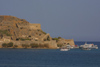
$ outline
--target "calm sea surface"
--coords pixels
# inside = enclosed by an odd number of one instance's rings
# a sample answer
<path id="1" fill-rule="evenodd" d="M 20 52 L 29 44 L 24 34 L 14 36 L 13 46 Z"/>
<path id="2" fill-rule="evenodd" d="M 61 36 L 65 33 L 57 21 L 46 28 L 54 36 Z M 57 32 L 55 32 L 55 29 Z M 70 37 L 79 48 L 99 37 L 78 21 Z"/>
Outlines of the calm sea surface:
<path id="1" fill-rule="evenodd" d="M 100 42 L 86 42 L 89 43 L 93 43 L 98 45 L 99 47 L 99 49 L 94 49 L 89 51 L 77 49 L 72 49 L 72 50 L 63 52 L 58 49 L 0 49 L 0 67 L 100 67 Z M 84 42 L 74 42 L 78 45 L 84 44 Z"/>

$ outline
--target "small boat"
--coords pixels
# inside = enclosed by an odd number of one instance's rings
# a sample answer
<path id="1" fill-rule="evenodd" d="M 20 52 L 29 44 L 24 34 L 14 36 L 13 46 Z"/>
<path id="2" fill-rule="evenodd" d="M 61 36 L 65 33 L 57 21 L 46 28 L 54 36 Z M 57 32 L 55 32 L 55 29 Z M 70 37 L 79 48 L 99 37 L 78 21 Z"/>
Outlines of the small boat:
<path id="1" fill-rule="evenodd" d="M 71 49 L 71 48 L 68 44 L 67 46 L 63 46 L 60 50 L 61 51 L 67 51 Z"/>
<path id="2" fill-rule="evenodd" d="M 70 49 L 60 49 L 60 51 L 68 51 Z"/>
<path id="3" fill-rule="evenodd" d="M 80 48 L 83 50 L 91 50 L 91 48 Z"/>
<path id="4" fill-rule="evenodd" d="M 89 44 L 85 43 L 84 45 L 80 45 L 80 47 L 79 48 L 83 50 L 89 50 L 94 49 L 98 49 L 98 46 L 93 44 Z"/>

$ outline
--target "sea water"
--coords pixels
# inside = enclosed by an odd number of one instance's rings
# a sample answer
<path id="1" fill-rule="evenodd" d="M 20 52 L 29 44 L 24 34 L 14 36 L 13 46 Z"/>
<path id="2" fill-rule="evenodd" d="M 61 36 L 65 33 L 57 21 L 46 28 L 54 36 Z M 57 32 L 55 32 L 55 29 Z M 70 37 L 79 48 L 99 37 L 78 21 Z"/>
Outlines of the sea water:
<path id="1" fill-rule="evenodd" d="M 61 51 L 58 49 L 13 49 L 1 48 L 0 51 L 0 67 L 100 67 L 100 42 L 86 42 L 89 43 L 93 43 L 97 45 L 98 45 L 99 49 L 87 50 L 73 49 L 69 51 Z M 86 43 L 84 42 L 75 42 L 75 44 L 80 45 Z"/>

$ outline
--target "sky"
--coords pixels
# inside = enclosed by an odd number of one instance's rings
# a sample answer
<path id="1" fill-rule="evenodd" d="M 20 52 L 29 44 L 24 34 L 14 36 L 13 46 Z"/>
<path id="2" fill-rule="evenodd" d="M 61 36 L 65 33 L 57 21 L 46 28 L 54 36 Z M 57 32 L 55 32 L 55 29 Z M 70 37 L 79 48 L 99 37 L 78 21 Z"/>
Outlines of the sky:
<path id="1" fill-rule="evenodd" d="M 8 15 L 15 16 L 22 19 L 26 19 L 28 22 L 33 23 L 40 23 L 41 25 L 42 30 L 46 32 L 47 33 L 49 33 L 51 37 L 61 37 L 67 39 L 74 39 L 76 41 L 100 41 L 100 0 L 0 0 L 0 15 Z"/>

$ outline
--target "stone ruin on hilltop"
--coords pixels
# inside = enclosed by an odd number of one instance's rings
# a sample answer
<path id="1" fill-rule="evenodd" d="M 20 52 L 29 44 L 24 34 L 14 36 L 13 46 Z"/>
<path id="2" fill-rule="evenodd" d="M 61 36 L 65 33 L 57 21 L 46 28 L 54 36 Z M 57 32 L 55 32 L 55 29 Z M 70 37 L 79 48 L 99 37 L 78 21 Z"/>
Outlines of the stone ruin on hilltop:
<path id="1" fill-rule="evenodd" d="M 49 48 L 57 48 L 57 43 L 54 39 L 53 41 L 52 39 L 49 34 L 48 34 L 43 31 L 42 32 L 41 25 L 42 24 L 34 24 L 30 23 L 24 19 L 22 19 L 12 16 L 6 16 L 2 15 L 4 16 L 0 16 L 0 44 L 5 43 L 12 42 L 17 45 L 28 44 L 29 46 L 29 44 L 34 42 L 35 43 L 39 43 L 43 44 L 48 43 L 49 44 Z"/>

